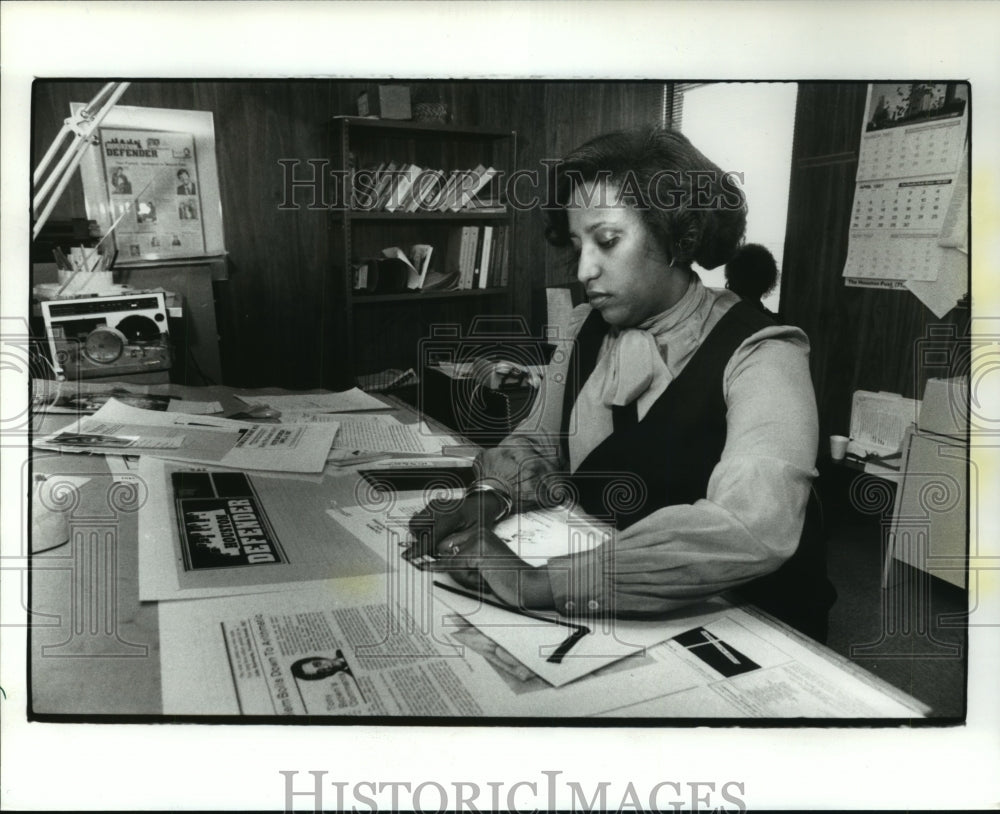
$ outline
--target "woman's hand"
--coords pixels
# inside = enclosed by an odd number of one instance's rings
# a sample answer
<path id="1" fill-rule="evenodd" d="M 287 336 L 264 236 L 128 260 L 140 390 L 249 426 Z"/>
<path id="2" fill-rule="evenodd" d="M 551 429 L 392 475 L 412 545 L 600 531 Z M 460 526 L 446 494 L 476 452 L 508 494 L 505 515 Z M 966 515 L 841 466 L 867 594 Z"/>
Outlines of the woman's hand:
<path id="1" fill-rule="evenodd" d="M 433 501 L 411 518 L 409 529 L 415 540 L 408 552 L 408 556 L 446 556 L 449 551 L 444 544 L 445 540 L 456 533 L 491 528 L 503 505 L 502 500 L 490 492 L 481 492 L 455 500 Z"/>
<path id="2" fill-rule="evenodd" d="M 515 607 L 546 609 L 554 607 L 547 575 L 542 569 L 537 569 L 514 554 L 502 540 L 490 530 L 479 527 L 473 527 L 448 536 L 443 542 L 443 552 L 432 569 L 446 573 L 462 586 L 476 592 L 492 593 L 499 600 Z"/>

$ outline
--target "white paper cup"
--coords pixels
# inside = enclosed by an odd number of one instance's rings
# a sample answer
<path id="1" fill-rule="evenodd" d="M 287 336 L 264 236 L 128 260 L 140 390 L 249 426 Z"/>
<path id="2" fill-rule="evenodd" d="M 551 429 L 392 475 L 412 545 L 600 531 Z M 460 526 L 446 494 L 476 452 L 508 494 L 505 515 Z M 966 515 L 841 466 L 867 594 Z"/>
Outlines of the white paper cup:
<path id="1" fill-rule="evenodd" d="M 82 271 L 76 273 L 64 270 L 58 270 L 58 277 L 62 296 L 68 296 L 88 294 L 101 294 L 110 291 L 113 287 L 113 271 L 90 272 Z"/>
<path id="2" fill-rule="evenodd" d="M 831 456 L 834 461 L 838 461 L 843 460 L 846 454 L 849 438 L 841 435 L 830 435 L 830 450 Z"/>

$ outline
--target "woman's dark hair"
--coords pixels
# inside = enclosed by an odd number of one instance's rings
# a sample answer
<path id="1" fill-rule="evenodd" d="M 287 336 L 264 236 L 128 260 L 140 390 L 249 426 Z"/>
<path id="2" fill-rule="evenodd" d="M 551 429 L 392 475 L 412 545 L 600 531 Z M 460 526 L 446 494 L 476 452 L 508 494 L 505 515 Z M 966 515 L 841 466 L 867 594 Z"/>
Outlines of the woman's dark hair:
<path id="1" fill-rule="evenodd" d="M 607 181 L 618 189 L 618 197 L 608 203 L 620 201 L 637 209 L 653 235 L 672 263 L 685 266 L 694 261 L 708 270 L 728 262 L 742 242 L 746 225 L 746 201 L 735 174 L 724 172 L 695 148 L 685 136 L 671 129 L 649 128 L 640 130 L 614 132 L 597 137 L 579 147 L 550 169 L 546 237 L 553 246 L 569 246 L 567 207 L 575 189 L 588 182 Z"/>
<path id="2" fill-rule="evenodd" d="M 742 298 L 758 301 L 773 290 L 777 282 L 778 272 L 776 261 L 770 251 L 760 244 L 745 244 L 725 266 L 725 277 L 727 287 Z"/>

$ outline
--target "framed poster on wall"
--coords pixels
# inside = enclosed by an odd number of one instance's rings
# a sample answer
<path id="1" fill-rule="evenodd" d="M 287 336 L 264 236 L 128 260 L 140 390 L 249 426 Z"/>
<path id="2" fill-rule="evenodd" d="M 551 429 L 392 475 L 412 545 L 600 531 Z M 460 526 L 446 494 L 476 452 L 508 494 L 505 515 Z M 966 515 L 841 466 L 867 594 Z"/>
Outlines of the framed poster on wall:
<path id="1" fill-rule="evenodd" d="M 97 143 L 80 164 L 88 218 L 97 222 L 103 236 L 112 231 L 118 266 L 166 260 L 214 256 L 225 252 L 215 144 L 214 121 L 212 112 L 117 106 L 106 117 L 97 132 Z M 71 113 L 76 114 L 85 103 L 71 103 Z"/>

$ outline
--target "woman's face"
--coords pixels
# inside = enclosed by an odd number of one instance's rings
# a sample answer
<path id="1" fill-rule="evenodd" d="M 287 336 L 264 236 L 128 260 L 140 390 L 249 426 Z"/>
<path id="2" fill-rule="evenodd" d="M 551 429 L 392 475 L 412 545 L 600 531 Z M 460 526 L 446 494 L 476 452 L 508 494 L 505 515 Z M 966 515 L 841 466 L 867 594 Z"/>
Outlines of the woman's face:
<path id="1" fill-rule="evenodd" d="M 686 289 L 687 278 L 677 274 L 650 233 L 640 213 L 633 208 L 618 202 L 618 188 L 611 184 L 589 182 L 575 188 L 571 202 L 567 209 L 570 239 L 578 258 L 577 277 L 585 287 L 590 303 L 610 325 L 623 328 L 632 327 L 675 304 Z"/>

